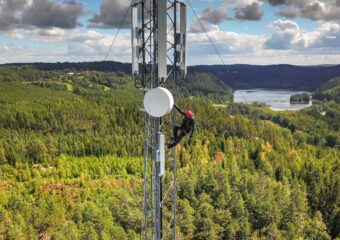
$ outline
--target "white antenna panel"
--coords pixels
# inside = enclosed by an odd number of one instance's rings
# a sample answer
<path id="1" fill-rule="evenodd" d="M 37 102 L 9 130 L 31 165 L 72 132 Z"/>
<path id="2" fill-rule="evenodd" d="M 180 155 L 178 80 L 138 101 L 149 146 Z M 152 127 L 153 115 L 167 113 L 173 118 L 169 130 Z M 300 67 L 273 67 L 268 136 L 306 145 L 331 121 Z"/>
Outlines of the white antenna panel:
<path id="1" fill-rule="evenodd" d="M 168 0 L 159 0 L 158 3 L 158 36 L 157 34 L 158 40 L 158 77 L 161 79 L 166 79 L 167 77 L 167 4 Z"/>
<path id="2" fill-rule="evenodd" d="M 180 31 L 182 40 L 182 44 L 181 49 L 182 53 L 180 67 L 181 71 L 183 71 L 185 76 L 187 73 L 187 10 L 186 5 L 181 5 L 180 10 Z"/>
<path id="3" fill-rule="evenodd" d="M 158 175 L 163 176 L 165 173 L 165 136 L 162 132 L 158 132 L 159 152 L 160 169 L 160 174 Z"/>
<path id="4" fill-rule="evenodd" d="M 139 49 L 137 45 L 138 43 L 138 26 L 137 28 L 138 22 L 138 11 L 137 7 L 133 6 L 132 9 L 131 13 L 132 15 L 131 32 L 132 58 L 132 74 L 133 76 L 137 75 L 139 71 L 138 66 L 138 54 L 139 56 L 138 49 Z"/>

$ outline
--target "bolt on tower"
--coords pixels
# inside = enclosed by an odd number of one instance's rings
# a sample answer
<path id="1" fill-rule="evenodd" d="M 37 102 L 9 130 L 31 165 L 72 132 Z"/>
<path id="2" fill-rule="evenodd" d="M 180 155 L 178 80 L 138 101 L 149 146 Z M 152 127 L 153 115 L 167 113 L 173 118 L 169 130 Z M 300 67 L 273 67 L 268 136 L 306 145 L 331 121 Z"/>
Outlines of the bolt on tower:
<path id="1" fill-rule="evenodd" d="M 171 111 L 173 103 L 173 96 L 178 88 L 176 84 L 185 77 L 187 71 L 186 60 L 186 37 L 187 33 L 186 6 L 182 1 L 174 0 L 140 0 L 133 3 L 131 7 L 131 16 L 132 20 L 131 29 L 132 55 L 132 74 L 137 88 L 141 89 L 144 93 L 144 184 L 143 216 L 142 233 L 143 239 L 177 239 L 176 227 L 177 223 L 176 214 L 176 148 L 171 159 L 166 160 L 165 137 L 163 129 L 171 116 L 167 116 Z M 160 105 L 169 100 L 169 109 L 162 114 L 163 109 L 158 109 Z M 172 119 L 172 125 L 177 121 L 174 113 Z M 170 88 L 171 92 L 164 88 L 165 84 Z"/>

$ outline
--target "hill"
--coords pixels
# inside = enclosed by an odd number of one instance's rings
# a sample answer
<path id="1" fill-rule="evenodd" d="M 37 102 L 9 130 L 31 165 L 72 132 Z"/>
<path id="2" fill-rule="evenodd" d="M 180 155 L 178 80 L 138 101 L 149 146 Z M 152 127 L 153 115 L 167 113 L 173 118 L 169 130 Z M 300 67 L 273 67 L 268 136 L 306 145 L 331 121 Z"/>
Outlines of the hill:
<path id="1" fill-rule="evenodd" d="M 7 239 L 140 239 L 142 215 L 143 186 L 142 133 L 143 115 L 139 110 L 142 99 L 142 93 L 135 89 L 132 80 L 125 74 L 113 72 L 81 71 L 69 76 L 65 70 L 42 71 L 29 67 L 7 67 L 0 67 L 0 237 Z M 190 146 L 185 138 L 178 147 L 177 161 L 178 169 L 178 239 L 329 239 L 339 237 L 340 171 L 339 131 L 340 105 L 333 102 L 325 102 L 299 112 L 274 112 L 260 105 L 232 104 L 229 97 L 223 96 L 220 89 L 229 90 L 215 75 L 207 73 L 197 73 L 188 75 L 188 84 L 183 83 L 184 91 L 178 94 L 178 103 L 182 108 L 194 110 L 197 128 L 194 140 Z M 168 141 L 173 128 L 166 117 L 163 126 Z M 164 208 L 164 227 L 169 224 L 168 209 Z"/>
<path id="2" fill-rule="evenodd" d="M 115 72 L 122 72 L 128 74 L 132 73 L 131 72 L 131 64 L 111 61 L 102 61 L 98 62 L 68 62 L 46 63 L 42 62 L 30 63 L 18 63 L 4 64 L 1 66 L 31 66 L 37 69 L 47 71 L 52 70 L 75 71 L 92 71 Z"/>
<path id="3" fill-rule="evenodd" d="M 340 65 L 332 66 L 304 66 L 282 65 L 257 66 L 255 65 L 235 65 L 225 66 L 219 65 L 221 66 L 194 66 L 188 69 L 192 72 L 210 72 L 217 76 L 218 78 L 223 80 L 227 85 L 232 86 L 233 89 L 249 89 L 254 88 L 277 89 L 283 89 L 298 90 L 313 91 L 318 87 L 332 78 L 340 75 Z"/>
<path id="4" fill-rule="evenodd" d="M 314 96 L 313 94 L 314 99 L 322 100 L 326 100 L 328 101 L 333 100 L 339 103 L 340 103 L 340 77 L 338 77 L 330 80 L 324 84 L 322 85 L 316 90 Z"/>
<path id="5" fill-rule="evenodd" d="M 253 65 L 230 65 L 226 66 L 220 65 L 202 65 L 200 66 L 190 66 L 188 69 L 189 73 L 209 73 L 215 75 L 218 79 L 234 89 L 247 89 L 254 88 L 277 89 L 303 90 L 308 91 L 313 91 L 320 86 L 325 83 L 330 79 L 335 77 L 340 76 L 340 65 L 310 66 L 276 65 L 261 66 Z M 56 63 L 34 63 L 6 64 L 9 66 L 18 66 L 29 65 L 41 70 L 61 70 L 78 71 L 82 70 L 99 71 L 103 71 L 108 72 L 113 71 L 117 72 L 119 71 L 129 75 L 131 71 L 131 65 L 127 63 L 105 61 L 104 62 Z"/>

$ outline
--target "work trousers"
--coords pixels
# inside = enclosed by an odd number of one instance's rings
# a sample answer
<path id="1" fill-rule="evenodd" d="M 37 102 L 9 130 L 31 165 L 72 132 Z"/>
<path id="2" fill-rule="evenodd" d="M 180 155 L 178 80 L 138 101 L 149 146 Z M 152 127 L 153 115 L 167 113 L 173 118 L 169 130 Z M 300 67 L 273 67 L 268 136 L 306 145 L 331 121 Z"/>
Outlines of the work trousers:
<path id="1" fill-rule="evenodd" d="M 177 145 L 186 134 L 185 130 L 180 127 L 180 125 L 175 125 L 173 131 L 174 141 L 170 144 L 169 144 L 168 148 L 171 148 Z"/>

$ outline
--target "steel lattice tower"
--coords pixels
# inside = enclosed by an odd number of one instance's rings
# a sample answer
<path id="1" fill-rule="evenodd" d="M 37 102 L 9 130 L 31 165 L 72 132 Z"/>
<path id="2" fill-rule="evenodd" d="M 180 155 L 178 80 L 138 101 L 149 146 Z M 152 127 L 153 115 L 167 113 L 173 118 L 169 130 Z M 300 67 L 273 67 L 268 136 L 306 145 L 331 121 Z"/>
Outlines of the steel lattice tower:
<path id="1" fill-rule="evenodd" d="M 163 86 L 167 81 L 167 86 L 171 88 L 173 95 L 176 91 L 178 82 L 184 78 L 186 74 L 186 30 L 187 26 L 186 15 L 186 6 L 182 1 L 152 0 L 135 1 L 131 7 L 132 17 L 132 73 L 135 80 L 135 85 L 145 93 L 151 89 Z M 141 235 L 143 239 L 176 239 L 177 234 L 176 229 L 177 222 L 176 215 L 176 209 L 177 205 L 176 198 L 176 149 L 173 150 L 173 157 L 166 162 L 167 168 L 166 174 L 164 174 L 164 168 L 160 160 L 160 152 L 164 151 L 164 139 L 163 128 L 169 118 L 165 119 L 157 117 L 152 117 L 144 111 L 144 183 L 143 218 L 142 231 Z M 173 112 L 172 120 L 172 124 L 176 124 L 176 116 Z"/>

